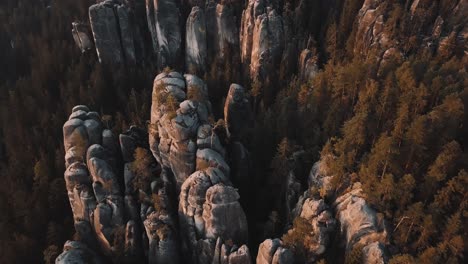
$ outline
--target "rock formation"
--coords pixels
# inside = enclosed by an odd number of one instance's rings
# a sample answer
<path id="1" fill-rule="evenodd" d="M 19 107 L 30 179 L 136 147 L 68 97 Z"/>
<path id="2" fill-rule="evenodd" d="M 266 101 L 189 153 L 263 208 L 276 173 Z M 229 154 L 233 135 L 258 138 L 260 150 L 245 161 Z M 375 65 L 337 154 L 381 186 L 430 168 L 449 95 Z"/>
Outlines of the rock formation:
<path id="1" fill-rule="evenodd" d="M 131 19 L 132 11 L 126 5 L 114 0 L 106 0 L 91 6 L 89 9 L 89 17 L 97 52 L 100 62 L 117 64 L 122 63 L 134 64 L 136 62 L 135 47 L 134 43 L 135 39 L 134 33 L 135 29 Z M 142 41 L 141 39 L 137 39 L 137 41 Z"/>
<path id="2" fill-rule="evenodd" d="M 256 264 L 285 264 L 294 263 L 294 256 L 292 252 L 288 249 L 283 247 L 283 242 L 279 239 L 268 239 L 260 244 L 257 257 L 256 258 Z"/>
<path id="3" fill-rule="evenodd" d="M 104 262 L 97 256 L 95 252 L 90 249 L 84 243 L 77 241 L 67 241 L 63 248 L 63 252 L 57 258 L 55 262 L 57 264 L 80 263 L 100 264 Z"/>
<path id="4" fill-rule="evenodd" d="M 382 217 L 379 217 L 377 213 L 365 200 L 360 183 L 355 183 L 349 190 L 335 199 L 333 203 L 335 214 L 340 226 L 340 234 L 344 242 L 345 248 L 348 251 L 357 246 L 363 246 L 363 253 L 364 263 L 386 263 L 385 245 L 387 242 L 387 234 Z M 310 184 L 319 188 L 324 195 L 331 197 L 332 193 L 330 185 L 330 181 L 333 176 L 327 175 L 327 159 L 333 160 L 331 156 L 314 164 L 309 180 Z"/>
<path id="5" fill-rule="evenodd" d="M 299 78 L 304 81 L 312 80 L 314 77 L 318 72 L 317 58 L 315 54 L 310 50 L 306 49 L 301 52 L 299 60 Z"/>
<path id="6" fill-rule="evenodd" d="M 82 52 L 83 53 L 87 51 L 93 49 L 94 45 L 91 39 L 91 35 L 88 26 L 82 23 L 77 22 L 73 22 L 72 25 L 72 34 L 75 42 Z"/>
<path id="7" fill-rule="evenodd" d="M 174 181 L 180 191 L 179 202 L 179 217 L 182 239 L 183 251 L 188 253 L 186 261 L 194 263 L 211 263 L 215 258 L 215 247 L 218 240 L 231 241 L 240 245 L 247 242 L 247 225 L 245 215 L 238 201 L 239 196 L 229 180 L 230 168 L 224 158 L 226 152 L 213 128 L 208 121 L 211 114 L 211 105 L 208 100 L 206 84 L 196 76 L 187 74 L 183 76 L 175 71 L 158 75 L 155 79 L 153 91 L 153 99 L 149 139 L 152 152 L 165 170 L 174 176 Z M 231 254 L 233 261 L 244 258 L 248 251 L 244 245 L 238 249 L 234 247 L 224 254 Z"/>
<path id="8" fill-rule="evenodd" d="M 177 224 L 175 220 L 176 207 L 170 203 L 173 184 L 163 175 L 156 177 L 157 168 L 148 149 L 147 134 L 142 130 L 132 126 L 129 131 L 120 135 L 120 147 L 110 130 L 104 129 L 99 116 L 96 112 L 90 112 L 88 108 L 82 105 L 74 107 L 69 119 L 65 124 L 63 129 L 66 154 L 66 167 L 65 178 L 69 198 L 75 221 L 75 228 L 80 240 L 75 243 L 83 243 L 88 246 L 90 251 L 99 249 L 105 256 L 112 259 L 118 258 L 124 261 L 141 260 L 145 250 L 149 263 L 172 260 L 177 261 L 180 254 Z M 86 257 L 90 253 L 81 247 L 73 247 L 70 251 L 66 244 L 65 251 L 57 261 L 63 259 L 78 258 L 74 255 Z M 124 162 L 124 189 L 120 186 L 122 174 L 119 170 L 119 148 Z M 143 245 L 148 245 L 146 250 Z"/>
<path id="9" fill-rule="evenodd" d="M 180 16 L 180 12 L 175 0 L 164 0 L 160 1 L 152 0 L 146 0 L 146 9 L 148 26 L 152 39 L 153 50 L 157 57 L 158 67 L 161 69 L 167 66 L 171 67 L 175 67 L 180 58 L 181 48 Z"/>
<path id="10" fill-rule="evenodd" d="M 196 74 L 198 73 L 202 74 L 206 71 L 207 55 L 206 30 L 205 15 L 203 9 L 197 6 L 194 6 L 187 20 L 186 27 L 186 44 L 185 59 L 187 70 L 188 72 Z"/>
<path id="11" fill-rule="evenodd" d="M 251 61 L 250 66 L 250 77 L 253 79 L 265 80 L 268 71 L 273 69 L 279 65 L 284 47 L 284 39 L 283 22 L 282 18 L 275 9 L 267 8 L 267 12 L 258 16 L 255 20 L 255 24 L 253 32 Z"/>

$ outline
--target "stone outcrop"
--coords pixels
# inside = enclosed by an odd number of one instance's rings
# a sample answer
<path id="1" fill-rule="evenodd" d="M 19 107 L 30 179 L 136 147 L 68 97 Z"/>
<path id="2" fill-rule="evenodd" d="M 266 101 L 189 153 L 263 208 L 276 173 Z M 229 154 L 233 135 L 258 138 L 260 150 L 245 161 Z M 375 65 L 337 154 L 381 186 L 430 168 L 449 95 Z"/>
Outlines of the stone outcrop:
<path id="1" fill-rule="evenodd" d="M 211 114 L 211 105 L 208 100 L 208 91 L 205 83 L 196 76 L 187 74 L 183 76 L 175 71 L 158 75 L 154 82 L 152 111 L 149 138 L 151 150 L 162 167 L 169 175 L 173 175 L 179 194 L 179 220 L 183 251 L 187 253 L 185 261 L 193 263 L 211 263 L 220 257 L 215 257 L 215 250 L 218 240 L 231 241 L 239 245 L 247 242 L 247 224 L 245 215 L 239 201 L 239 195 L 229 179 L 230 173 L 230 167 L 225 160 L 226 152 L 218 136 L 208 121 Z M 236 261 L 243 261 L 249 253 L 246 246 L 236 247 L 232 245 L 225 245 L 222 252 L 232 258 L 232 264 Z"/>
<path id="2" fill-rule="evenodd" d="M 187 71 L 191 73 L 198 74 L 196 73 L 202 74 L 206 71 L 207 57 L 208 56 L 207 51 L 206 29 L 205 14 L 203 10 L 199 7 L 195 5 L 190 13 L 186 23 L 186 44 L 185 59 Z"/>
<path id="3" fill-rule="evenodd" d="M 206 88 L 203 81 L 191 75 L 183 76 L 176 72 L 158 74 L 154 81 L 151 120 L 150 136 L 149 140 L 151 149 L 157 160 L 163 168 L 170 169 L 174 175 L 179 190 L 182 184 L 195 169 L 197 148 L 196 143 L 196 136 L 200 125 L 207 122 L 210 113 L 204 89 Z M 188 91 L 185 78 L 190 79 L 190 95 L 192 99 L 187 98 Z"/>
<path id="4" fill-rule="evenodd" d="M 220 61 L 231 59 L 235 61 L 239 58 L 239 33 L 234 10 L 234 6 L 223 2 L 217 3 L 214 1 L 208 1 L 205 9 L 206 19 L 207 37 L 208 51 L 212 62 L 215 58 Z M 230 54 L 227 54 L 228 50 Z"/>
<path id="5" fill-rule="evenodd" d="M 180 14 L 179 8 L 175 0 L 163 0 L 159 1 L 155 0 L 146 0 L 146 8 L 148 27 L 151 34 L 153 50 L 157 56 L 158 66 L 161 69 L 167 66 L 171 67 L 175 67 L 180 58 L 181 49 Z"/>
<path id="6" fill-rule="evenodd" d="M 112 153 L 101 145 L 103 141 L 103 134 L 108 139 L 110 131 L 104 130 L 98 114 L 90 111 L 86 106 L 75 106 L 69 119 L 64 125 L 63 130 L 66 155 L 66 164 L 65 179 L 69 198 L 75 221 L 75 229 L 84 242 L 94 246 L 96 240 L 105 254 L 109 256 L 113 254 L 113 232 L 123 225 L 123 202 L 116 176 L 116 169 L 111 160 Z"/>
<path id="7" fill-rule="evenodd" d="M 89 17 L 98 56 L 100 62 L 115 64 L 124 63 L 133 64 L 136 62 L 135 47 L 134 41 L 143 41 L 133 34 L 136 30 L 131 17 L 133 16 L 132 11 L 129 7 L 115 0 L 106 0 L 91 6 L 89 9 Z"/>
<path id="8" fill-rule="evenodd" d="M 293 252 L 283 246 L 283 242 L 279 239 L 268 239 L 260 244 L 258 252 L 256 259 L 256 264 L 285 264 L 294 263 L 294 257 Z"/>
<path id="9" fill-rule="evenodd" d="M 240 38 L 241 58 L 241 62 L 246 65 L 250 65 L 250 61 L 252 54 L 253 37 L 255 25 L 256 18 L 260 15 L 264 13 L 266 8 L 264 0 L 250 0 L 247 6 L 243 12 L 242 17 L 240 31 Z"/>
<path id="10" fill-rule="evenodd" d="M 312 196 L 307 190 L 302 197 L 300 197 L 295 209 L 292 212 L 292 216 L 296 217 L 300 217 L 308 223 L 311 227 L 310 233 L 307 234 L 307 241 L 309 242 L 304 245 L 307 251 L 307 256 L 308 260 L 313 260 L 324 254 L 327 249 L 330 245 L 333 233 L 337 227 L 337 222 L 333 216 L 332 208 L 326 204 L 324 200 L 320 198 Z M 290 234 L 296 231 L 294 227 L 288 230 L 289 235 Z"/>
<path id="11" fill-rule="evenodd" d="M 99 264 L 104 263 L 93 250 L 92 250 L 85 244 L 81 242 L 77 241 L 67 241 L 63 248 L 63 252 L 57 258 L 55 262 L 57 264 L 80 263 Z"/>
<path id="12" fill-rule="evenodd" d="M 366 202 L 360 182 L 356 183 L 343 194 L 337 197 L 332 204 L 335 214 L 340 226 L 340 234 L 343 240 L 345 248 L 348 251 L 359 245 L 363 247 L 363 253 L 364 263 L 386 263 L 385 245 L 387 242 L 387 233 L 383 222 L 383 218 L 378 216 L 377 212 Z M 311 185 L 321 189 L 322 194 L 330 198 L 334 195 L 329 184 L 333 176 L 328 175 L 328 169 L 327 162 L 333 161 L 333 157 L 326 157 L 314 165 L 310 173 L 309 182 Z"/>
<path id="13" fill-rule="evenodd" d="M 88 26 L 82 23 L 78 22 L 73 22 L 72 25 L 72 33 L 75 43 L 80 49 L 82 53 L 83 53 L 94 48 L 94 44 L 91 39 L 91 34 Z"/>
<path id="14" fill-rule="evenodd" d="M 97 249 L 110 259 L 118 258 L 124 261 L 143 261 L 145 251 L 149 263 L 176 261 L 180 255 L 178 226 L 176 220 L 176 207 L 170 202 L 174 200 L 173 184 L 163 172 L 158 178 L 158 169 L 149 150 L 147 133 L 135 126 L 119 136 L 120 146 L 110 130 L 104 129 L 98 114 L 90 111 L 86 106 L 81 105 L 73 108 L 72 113 L 63 128 L 66 165 L 65 179 L 69 198 L 75 221 L 75 228 L 80 240 L 69 243 L 81 243 L 92 249 Z M 66 244 L 65 251 L 57 261 L 87 254 L 82 248 L 68 252 Z M 123 178 L 125 188 L 120 188 L 122 174 L 119 170 L 119 152 L 121 152 L 124 164 Z"/>
<path id="15" fill-rule="evenodd" d="M 356 183 L 350 191 L 339 197 L 335 200 L 334 205 L 337 217 L 341 225 L 341 233 L 343 234 L 347 249 L 349 249 L 357 245 L 362 245 L 368 248 L 370 244 L 377 243 L 385 243 L 387 238 L 387 234 L 383 223 L 383 219 L 379 218 L 375 210 L 371 208 L 364 198 L 360 183 Z M 383 248 L 384 247 L 380 246 L 378 248 L 374 248 L 372 252 L 379 250 L 381 251 L 380 255 L 384 257 Z M 374 252 L 373 255 L 377 255 Z"/>
<path id="16" fill-rule="evenodd" d="M 313 79 L 318 72 L 317 57 L 311 50 L 307 49 L 306 49 L 301 52 L 299 60 L 299 78 L 304 81 L 308 81 Z"/>
<path id="17" fill-rule="evenodd" d="M 283 20 L 282 18 L 275 9 L 269 7 L 265 13 L 258 16 L 255 20 L 255 25 L 253 30 L 251 59 L 250 66 L 250 77 L 253 79 L 265 80 L 268 72 L 278 67 L 281 60 L 284 44 L 284 37 Z"/>
<path id="18" fill-rule="evenodd" d="M 365 0 L 357 15 L 356 32 L 354 43 L 354 53 L 362 57 L 375 56 L 377 60 L 381 60 L 381 64 L 388 62 L 390 58 L 400 61 L 402 57 L 412 50 L 420 48 L 429 54 L 439 53 L 443 56 L 447 54 L 453 55 L 457 47 L 463 50 L 466 42 L 467 34 L 466 26 L 460 26 L 466 24 L 466 20 L 462 14 L 468 10 L 468 4 L 464 1 L 445 2 L 438 4 L 437 9 L 432 1 L 413 1 L 400 16 L 406 19 L 407 26 L 395 33 L 393 27 L 386 26 L 389 22 L 392 7 L 382 0 Z M 444 50 L 445 43 L 448 39 L 452 40 L 451 48 Z M 448 30 L 444 30 L 444 25 L 451 25 L 452 31 Z"/>

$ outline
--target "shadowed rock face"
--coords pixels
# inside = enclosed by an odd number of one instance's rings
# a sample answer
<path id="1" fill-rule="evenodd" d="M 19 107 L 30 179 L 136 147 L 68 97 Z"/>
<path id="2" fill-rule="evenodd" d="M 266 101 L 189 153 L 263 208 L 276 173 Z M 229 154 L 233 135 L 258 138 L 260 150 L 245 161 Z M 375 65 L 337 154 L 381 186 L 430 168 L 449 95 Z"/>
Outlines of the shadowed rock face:
<path id="1" fill-rule="evenodd" d="M 206 30 L 205 15 L 203 10 L 197 6 L 195 6 L 190 13 L 186 23 L 186 46 L 185 59 L 186 63 L 187 71 L 193 73 L 198 73 L 202 74 L 206 71 L 207 55 Z"/>
<path id="2" fill-rule="evenodd" d="M 175 67 L 176 62 L 178 62 L 181 51 L 180 13 L 175 0 L 146 0 L 146 8 L 148 27 L 152 37 L 153 50 L 157 56 L 158 67 L 161 69 L 167 66 L 171 67 Z"/>
<path id="3" fill-rule="evenodd" d="M 315 54 L 310 50 L 306 49 L 301 52 L 299 60 L 299 76 L 302 80 L 307 81 L 312 79 L 318 72 L 317 58 Z"/>
<path id="4" fill-rule="evenodd" d="M 82 52 L 83 53 L 87 51 L 93 49 L 94 45 L 91 39 L 91 35 L 88 26 L 84 24 L 77 22 L 73 22 L 72 25 L 72 34 L 75 42 Z"/>
<path id="5" fill-rule="evenodd" d="M 205 9 L 207 36 L 207 42 L 209 57 L 210 59 L 209 63 L 216 61 L 221 62 L 228 59 L 232 59 L 236 62 L 239 58 L 239 30 L 236 21 L 234 6 L 223 2 L 218 3 L 214 1 L 208 1 Z"/>
<path id="6" fill-rule="evenodd" d="M 131 19 L 132 12 L 126 5 L 114 0 L 106 0 L 94 5 L 89 8 L 89 17 L 98 56 L 100 62 L 115 64 L 124 63 L 134 64 L 136 61 L 134 41 L 134 33 L 135 29 Z M 138 41 L 142 41 L 140 38 Z"/>
<path id="7" fill-rule="evenodd" d="M 251 112 L 250 105 L 247 98 L 247 93 L 243 87 L 237 84 L 232 84 L 229 90 L 224 107 L 224 117 L 228 136 L 234 140 L 238 140 L 246 135 L 250 126 Z"/>

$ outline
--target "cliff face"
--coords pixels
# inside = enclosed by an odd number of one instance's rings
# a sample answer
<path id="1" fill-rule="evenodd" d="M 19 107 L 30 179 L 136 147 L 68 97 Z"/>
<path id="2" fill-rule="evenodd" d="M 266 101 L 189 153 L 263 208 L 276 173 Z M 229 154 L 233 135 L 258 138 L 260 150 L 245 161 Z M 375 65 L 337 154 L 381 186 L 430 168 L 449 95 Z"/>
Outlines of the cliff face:
<path id="1" fill-rule="evenodd" d="M 129 7 L 115 0 L 106 0 L 94 5 L 89 8 L 89 17 L 97 52 L 100 62 L 114 64 L 125 63 L 132 64 L 136 63 L 135 46 L 134 42 L 140 43 L 143 41 L 139 35 L 138 37 L 136 26 L 132 21 L 133 12 Z"/>

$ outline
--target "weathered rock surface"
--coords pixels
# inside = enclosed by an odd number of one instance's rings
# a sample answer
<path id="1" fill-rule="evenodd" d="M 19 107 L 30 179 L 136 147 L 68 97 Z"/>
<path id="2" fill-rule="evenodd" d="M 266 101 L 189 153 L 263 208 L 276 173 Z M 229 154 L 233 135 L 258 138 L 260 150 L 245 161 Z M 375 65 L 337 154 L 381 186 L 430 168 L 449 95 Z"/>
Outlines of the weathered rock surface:
<path id="1" fill-rule="evenodd" d="M 206 84 L 196 76 L 187 74 L 183 76 L 177 72 L 159 74 L 155 79 L 154 85 L 150 135 L 150 145 L 153 153 L 165 170 L 170 171 L 174 176 L 179 193 L 179 218 L 182 241 L 183 251 L 188 253 L 185 260 L 194 263 L 211 263 L 214 258 L 216 242 L 219 238 L 225 241 L 230 240 L 240 244 L 247 242 L 247 225 L 245 215 L 238 201 L 239 196 L 229 180 L 230 168 L 225 159 L 226 152 L 213 128 L 208 122 L 211 111 Z M 240 248 L 232 248 L 227 256 L 232 253 L 232 263 L 237 260 L 242 261 L 249 252 L 245 246 Z"/>
<path id="2" fill-rule="evenodd" d="M 283 20 L 276 10 L 268 7 L 266 13 L 259 15 L 255 20 L 255 24 L 253 32 L 251 61 L 250 66 L 250 77 L 253 79 L 265 80 L 267 76 L 268 71 L 272 70 L 279 65 L 281 59 L 284 46 L 284 37 Z"/>
<path id="3" fill-rule="evenodd" d="M 352 190 L 337 198 L 334 203 L 335 208 L 338 220 L 340 221 L 341 227 L 341 232 L 345 235 L 344 237 L 347 247 L 351 247 L 357 244 L 366 245 L 376 242 L 385 242 L 387 234 L 382 220 L 377 215 L 376 211 L 369 206 L 365 200 L 362 191 L 360 183 L 356 183 L 352 188 Z"/>
<path id="4" fill-rule="evenodd" d="M 93 49 L 94 45 L 91 39 L 91 34 L 88 26 L 82 23 L 77 22 L 73 22 L 72 25 L 72 34 L 75 42 L 82 52 L 83 53 L 87 51 Z"/>
<path id="5" fill-rule="evenodd" d="M 266 8 L 264 0 L 250 0 L 245 10 L 243 11 L 242 16 L 240 31 L 240 38 L 241 58 L 241 62 L 246 65 L 250 65 L 250 61 L 252 54 L 253 37 L 256 18 L 260 15 L 264 13 Z"/>
<path id="6" fill-rule="evenodd" d="M 146 132 L 136 127 L 132 127 L 126 132 L 120 135 L 120 147 L 111 131 L 103 128 L 98 114 L 90 111 L 86 106 L 75 106 L 69 119 L 63 127 L 67 169 L 65 175 L 67 190 L 75 221 L 75 227 L 80 239 L 77 243 L 83 243 L 92 248 L 97 249 L 107 257 L 114 260 L 117 256 L 124 261 L 142 261 L 145 250 L 149 263 L 176 261 L 180 254 L 177 228 L 177 224 L 174 219 L 176 208 L 171 205 L 169 196 L 173 187 L 172 183 L 165 176 L 156 177 L 157 169 L 148 150 L 147 136 Z M 118 155 L 121 151 L 124 163 L 124 188 L 120 187 L 122 174 L 118 170 Z M 76 251 L 64 252 L 62 258 L 69 259 L 76 255 L 81 256 L 84 252 Z M 145 150 L 138 153 L 137 148 Z M 125 196 L 121 190 L 125 190 Z"/>
<path id="7" fill-rule="evenodd" d="M 154 80 L 153 100 L 149 133 L 133 126 L 119 137 L 119 145 L 110 130 L 104 129 L 98 114 L 81 105 L 75 107 L 63 128 L 67 170 L 65 174 L 66 184 L 75 221 L 75 228 L 81 237 L 79 242 L 98 249 L 108 258 L 113 260 L 122 255 L 124 261 L 147 259 L 149 263 L 161 263 L 187 261 L 198 263 L 250 263 L 250 254 L 246 245 L 248 237 L 247 219 L 239 202 L 239 194 L 230 181 L 230 167 L 226 161 L 226 151 L 215 130 L 209 122 L 211 111 L 206 83 L 194 75 L 169 72 L 159 74 Z M 244 161 L 248 163 L 247 151 L 242 146 L 238 150 L 238 163 Z M 154 163 L 152 153 L 160 165 Z M 187 255 L 181 255 L 181 241 L 183 251 Z M 123 172 L 119 165 L 123 160 Z M 179 207 L 179 223 L 176 213 Z M 180 203 L 176 204 L 178 195 Z"/>
<path id="8" fill-rule="evenodd" d="M 366 201 L 360 183 L 355 183 L 350 189 L 334 200 L 333 205 L 336 217 L 340 225 L 340 231 L 346 250 L 350 250 L 357 245 L 363 246 L 363 257 L 366 263 L 386 263 L 385 245 L 387 241 L 387 234 L 382 217 L 379 217 L 377 213 Z M 330 181 L 333 176 L 328 175 L 328 169 L 327 162 L 333 161 L 333 157 L 326 157 L 325 159 L 318 162 L 314 165 L 311 171 L 309 181 L 310 185 L 322 189 L 321 192 L 329 198 L 333 196 L 330 185 Z"/>
<path id="9" fill-rule="evenodd" d="M 202 74 L 206 71 L 207 55 L 206 30 L 205 14 L 203 10 L 199 7 L 195 5 L 190 13 L 186 23 L 186 44 L 185 59 L 187 71 L 196 74 Z"/>
<path id="10" fill-rule="evenodd" d="M 299 60 L 299 76 L 301 80 L 305 81 L 312 80 L 314 77 L 318 72 L 317 58 L 315 54 L 310 50 L 306 49 L 301 52 Z"/>
<path id="11" fill-rule="evenodd" d="M 212 60 L 215 58 L 220 61 L 232 59 L 236 62 L 239 57 L 239 30 L 236 21 L 234 6 L 222 1 L 218 3 L 215 1 L 207 1 L 205 12 L 206 16 L 207 39 L 208 51 Z"/>
<path id="12" fill-rule="evenodd" d="M 292 252 L 288 249 L 283 247 L 283 242 L 279 239 L 268 239 L 260 244 L 258 252 L 256 259 L 256 264 L 285 264 L 294 263 L 294 256 Z"/>
<path id="13" fill-rule="evenodd" d="M 89 17 L 98 56 L 100 62 L 117 64 L 122 63 L 134 64 L 136 61 L 134 39 L 134 26 L 130 17 L 133 14 L 130 8 L 116 0 L 106 0 L 91 6 L 89 9 Z"/>
<path id="14" fill-rule="evenodd" d="M 148 27 L 151 34 L 154 53 L 157 54 L 158 66 L 161 69 L 167 66 L 171 67 L 175 67 L 177 62 L 178 62 L 181 51 L 180 12 L 175 0 L 164 0 L 160 1 L 154 0 L 146 0 L 146 8 Z"/>
<path id="15" fill-rule="evenodd" d="M 55 262 L 57 264 L 82 263 L 99 264 L 104 262 L 100 259 L 96 253 L 83 243 L 78 241 L 67 241 L 63 248 L 63 252 L 57 258 Z"/>

